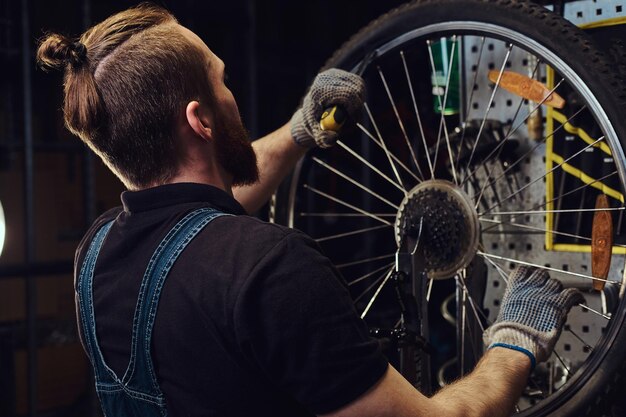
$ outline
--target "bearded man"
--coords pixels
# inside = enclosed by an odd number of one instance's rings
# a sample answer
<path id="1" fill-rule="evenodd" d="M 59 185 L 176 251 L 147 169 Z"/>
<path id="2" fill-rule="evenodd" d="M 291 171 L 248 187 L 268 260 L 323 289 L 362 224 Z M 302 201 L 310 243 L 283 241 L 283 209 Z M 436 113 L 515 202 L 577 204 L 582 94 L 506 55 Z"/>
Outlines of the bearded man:
<path id="1" fill-rule="evenodd" d="M 64 69 L 64 114 L 67 127 L 85 142 L 120 179 L 129 190 L 122 194 L 122 206 L 102 214 L 87 232 L 76 253 L 76 307 L 81 339 L 94 370 L 96 390 L 106 417 L 199 416 L 405 416 L 508 415 L 520 394 L 533 363 L 548 357 L 570 306 L 581 300 L 578 292 L 563 289 L 543 271 L 521 268 L 513 274 L 502 307 L 503 316 L 488 333 L 490 348 L 472 374 L 429 399 L 417 391 L 390 365 L 356 313 L 341 276 L 310 238 L 299 232 L 245 215 L 261 206 L 309 147 L 332 145 L 337 133 L 320 130 L 319 119 L 325 107 L 340 105 L 351 117 L 361 107 L 364 95 L 362 78 L 334 68 L 319 74 L 290 123 L 250 145 L 233 96 L 224 83 L 224 63 L 195 35 L 164 9 L 146 4 L 116 14 L 86 31 L 78 40 L 50 33 L 39 47 L 38 60 L 44 68 Z M 537 314 L 530 318 L 520 305 Z"/>

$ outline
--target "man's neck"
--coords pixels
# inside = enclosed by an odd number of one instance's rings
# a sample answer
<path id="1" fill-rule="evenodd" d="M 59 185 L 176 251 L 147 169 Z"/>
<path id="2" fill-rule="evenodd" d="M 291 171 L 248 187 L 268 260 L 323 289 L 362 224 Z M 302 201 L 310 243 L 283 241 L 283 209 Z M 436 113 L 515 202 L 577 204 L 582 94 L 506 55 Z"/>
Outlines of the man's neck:
<path id="1" fill-rule="evenodd" d="M 223 190 L 232 196 L 233 196 L 231 182 L 229 176 L 223 175 L 203 175 L 202 173 L 189 170 L 181 172 L 167 182 L 167 184 L 182 183 L 194 183 L 205 184 L 213 186 Z"/>

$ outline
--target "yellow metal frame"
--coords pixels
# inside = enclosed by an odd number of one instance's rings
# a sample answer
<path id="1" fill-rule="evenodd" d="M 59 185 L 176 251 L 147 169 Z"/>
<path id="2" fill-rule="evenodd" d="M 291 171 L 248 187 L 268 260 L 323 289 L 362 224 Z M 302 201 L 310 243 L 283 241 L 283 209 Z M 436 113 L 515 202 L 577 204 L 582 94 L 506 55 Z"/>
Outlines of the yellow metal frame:
<path id="1" fill-rule="evenodd" d="M 546 211 L 546 230 L 553 230 L 554 224 L 554 213 L 549 212 L 555 208 L 552 200 L 554 196 L 554 177 L 552 171 L 554 163 L 561 164 L 561 168 L 567 173 L 577 178 L 584 183 L 599 190 L 608 196 L 624 203 L 624 195 L 618 191 L 593 178 L 574 166 L 563 162 L 565 158 L 553 152 L 553 143 L 554 121 L 559 122 L 565 131 L 576 136 L 588 144 L 596 141 L 583 130 L 569 123 L 566 116 L 547 105 L 546 130 L 548 137 L 546 143 L 546 172 L 548 172 L 546 179 Z M 568 252 L 591 253 L 591 245 L 573 244 L 554 244 L 553 233 L 546 231 L 545 240 L 546 250 Z M 626 17 L 620 17 L 582 25 L 581 29 L 587 29 L 626 24 Z M 549 89 L 554 87 L 554 71 L 548 66 L 547 71 L 547 82 Z M 611 150 L 605 142 L 593 145 L 609 156 L 612 156 Z M 613 246 L 613 254 L 626 254 L 626 247 Z"/>

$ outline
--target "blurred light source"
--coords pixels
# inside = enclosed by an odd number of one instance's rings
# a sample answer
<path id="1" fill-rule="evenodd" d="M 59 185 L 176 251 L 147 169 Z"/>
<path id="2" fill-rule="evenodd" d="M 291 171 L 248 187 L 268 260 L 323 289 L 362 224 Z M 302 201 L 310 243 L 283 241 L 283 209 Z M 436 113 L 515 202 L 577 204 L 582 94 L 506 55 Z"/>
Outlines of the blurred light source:
<path id="1" fill-rule="evenodd" d="M 1 202 L 0 204 L 0 255 L 2 254 L 5 238 L 6 229 L 5 218 L 3 208 Z"/>

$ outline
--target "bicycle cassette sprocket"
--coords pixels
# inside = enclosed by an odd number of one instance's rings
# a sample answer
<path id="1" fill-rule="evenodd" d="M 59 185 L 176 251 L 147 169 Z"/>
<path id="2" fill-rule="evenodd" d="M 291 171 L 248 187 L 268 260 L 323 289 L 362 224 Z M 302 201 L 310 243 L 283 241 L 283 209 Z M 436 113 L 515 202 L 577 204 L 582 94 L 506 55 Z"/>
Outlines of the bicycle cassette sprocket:
<path id="1" fill-rule="evenodd" d="M 428 180 L 419 184 L 407 193 L 400 206 L 396 217 L 395 226 L 396 241 L 399 246 L 407 235 L 415 234 L 421 219 L 422 229 L 417 250 L 421 250 L 424 255 L 429 277 L 433 279 L 443 279 L 452 277 L 460 270 L 467 267 L 476 254 L 479 240 L 479 226 L 478 215 L 470 198 L 458 187 L 450 182 L 442 180 Z"/>

